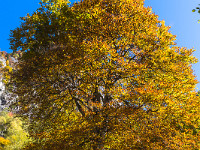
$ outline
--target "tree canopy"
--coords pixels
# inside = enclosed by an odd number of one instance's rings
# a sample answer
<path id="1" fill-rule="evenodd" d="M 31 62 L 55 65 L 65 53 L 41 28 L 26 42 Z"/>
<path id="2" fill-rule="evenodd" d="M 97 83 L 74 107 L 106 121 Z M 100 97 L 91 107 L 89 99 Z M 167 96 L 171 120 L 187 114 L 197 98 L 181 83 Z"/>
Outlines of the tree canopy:
<path id="1" fill-rule="evenodd" d="M 199 149 L 199 100 L 194 89 L 197 83 L 191 65 L 198 61 L 193 55 L 194 50 L 176 46 L 174 41 L 176 37 L 169 32 L 170 27 L 165 26 L 165 21 L 158 21 L 158 16 L 151 12 L 151 8 L 145 8 L 143 0 L 83 0 L 70 6 L 67 0 L 46 0 L 41 3 L 41 7 L 34 13 L 23 18 L 21 26 L 12 31 L 10 36 L 11 48 L 15 51 L 24 51 L 11 78 L 12 90 L 18 97 L 16 104 L 20 109 L 20 114 L 29 118 L 31 124 L 29 130 L 30 135 L 37 140 L 31 144 L 26 149 L 140 149 Z"/>

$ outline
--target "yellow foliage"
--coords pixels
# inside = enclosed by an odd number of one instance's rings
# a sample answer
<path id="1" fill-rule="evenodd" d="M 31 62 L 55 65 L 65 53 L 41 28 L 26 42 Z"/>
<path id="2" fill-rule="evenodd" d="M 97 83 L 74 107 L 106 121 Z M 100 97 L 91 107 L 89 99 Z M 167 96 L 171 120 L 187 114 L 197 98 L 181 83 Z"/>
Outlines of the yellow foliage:
<path id="1" fill-rule="evenodd" d="M 5 139 L 2 137 L 0 137 L 0 149 L 9 144 L 11 142 L 9 140 Z"/>
<path id="2" fill-rule="evenodd" d="M 150 8 L 145 8 L 143 0 L 84 0 L 71 6 L 67 6 L 67 1 L 44 1 L 39 9 L 31 16 L 24 17 L 24 23 L 11 33 L 11 43 L 13 50 L 21 50 L 25 52 L 20 59 L 17 70 L 13 72 L 10 84 L 16 85 L 13 92 L 19 95 L 16 104 L 21 108 L 20 113 L 30 119 L 31 123 L 29 133 L 37 140 L 26 147 L 29 149 L 103 149 L 107 148 L 112 149 L 199 149 L 199 136 L 200 100 L 195 91 L 195 85 L 198 83 L 190 65 L 198 60 L 192 56 L 194 50 L 175 46 L 175 36 L 170 33 L 164 21 L 160 21 Z"/>

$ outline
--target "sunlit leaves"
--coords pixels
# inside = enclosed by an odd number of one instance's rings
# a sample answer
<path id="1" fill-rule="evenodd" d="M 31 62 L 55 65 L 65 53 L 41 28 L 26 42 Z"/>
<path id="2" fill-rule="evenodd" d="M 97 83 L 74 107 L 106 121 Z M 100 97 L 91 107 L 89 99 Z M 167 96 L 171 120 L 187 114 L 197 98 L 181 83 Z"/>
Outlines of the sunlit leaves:
<path id="1" fill-rule="evenodd" d="M 22 149 L 25 145 L 26 144 L 32 140 L 28 138 L 27 128 L 27 124 L 19 118 L 14 116 L 14 114 L 10 112 L 2 111 L 0 115 L 0 129 L 1 133 L 0 144 L 0 148 L 3 149 L 7 150 L 14 149 Z"/>
<path id="2" fill-rule="evenodd" d="M 20 49 L 25 51 L 19 62 L 17 71 L 13 73 L 12 83 L 16 85 L 15 93 L 19 95 L 18 102 L 22 115 L 29 116 L 31 122 L 30 131 L 31 135 L 41 140 L 26 148 L 33 149 L 43 145 L 45 149 L 101 149 L 105 148 L 116 149 L 173 149 L 198 148 L 198 140 L 199 134 L 192 135 L 192 129 L 184 130 L 178 127 L 184 122 L 186 127 L 190 124 L 197 127 L 199 123 L 199 110 L 193 107 L 199 108 L 199 100 L 196 96 L 194 89 L 197 82 L 190 65 L 197 60 L 192 56 L 193 50 L 176 46 L 174 42 L 175 38 L 169 31 L 169 27 L 165 26 L 164 21 L 159 21 L 157 16 L 150 9 L 143 6 L 143 0 L 84 0 L 69 7 L 66 1 L 45 1 L 35 14 L 25 17 L 21 27 L 11 32 L 11 45 L 14 50 Z"/>

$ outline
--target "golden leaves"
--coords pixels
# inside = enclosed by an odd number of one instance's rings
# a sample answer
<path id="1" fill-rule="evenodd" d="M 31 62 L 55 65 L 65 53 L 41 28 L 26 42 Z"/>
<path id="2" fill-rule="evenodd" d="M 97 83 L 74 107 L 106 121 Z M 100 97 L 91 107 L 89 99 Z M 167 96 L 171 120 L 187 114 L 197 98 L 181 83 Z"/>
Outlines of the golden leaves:
<path id="1" fill-rule="evenodd" d="M 64 1 L 58 1 L 42 15 L 41 14 L 29 16 L 24 25 L 20 29 L 13 32 L 13 46 L 18 49 L 21 45 L 26 51 L 18 64 L 21 65 L 15 73 L 13 80 L 17 86 L 16 93 L 20 93 L 21 96 L 18 101 L 23 108 L 22 113 L 31 112 L 31 115 L 39 119 L 32 119 L 32 125 L 35 121 L 41 126 L 32 129 L 38 134 L 42 130 L 47 129 L 48 140 L 44 142 L 46 149 L 63 149 L 63 147 L 69 149 L 101 149 L 106 147 L 112 149 L 161 149 L 172 148 L 179 149 L 184 140 L 184 145 L 197 143 L 197 136 L 190 134 L 182 133 L 182 129 L 176 127 L 184 120 L 187 124 L 192 123 L 196 128 L 198 117 L 193 116 L 199 112 L 194 106 L 199 106 L 199 101 L 194 93 L 194 87 L 197 82 L 193 73 L 190 65 L 196 61 L 192 54 L 194 50 L 190 50 L 174 46 L 175 36 L 169 32 L 169 27 L 165 26 L 164 21 L 159 21 L 157 16 L 152 13 L 151 9 L 143 6 L 144 0 L 85 0 L 70 7 L 66 6 Z M 27 29 L 32 31 L 25 34 L 20 34 Z M 31 109 L 25 109 L 28 105 Z M 191 136 L 192 140 L 186 139 Z M 54 1 L 47 1 L 48 4 Z M 59 6 L 61 3 L 63 7 Z M 27 40 L 22 41 L 23 38 Z"/>

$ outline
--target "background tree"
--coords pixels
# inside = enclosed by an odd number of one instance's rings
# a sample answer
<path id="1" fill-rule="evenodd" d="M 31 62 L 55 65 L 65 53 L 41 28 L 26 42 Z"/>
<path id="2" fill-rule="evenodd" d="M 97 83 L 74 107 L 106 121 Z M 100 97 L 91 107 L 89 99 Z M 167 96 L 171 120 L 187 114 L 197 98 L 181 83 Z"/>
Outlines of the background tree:
<path id="1" fill-rule="evenodd" d="M 20 27 L 11 32 L 11 48 L 15 51 L 20 50 L 24 52 L 18 63 L 17 70 L 13 72 L 11 84 L 15 85 L 13 92 L 19 96 L 16 104 L 20 107 L 21 115 L 29 117 L 31 124 L 29 133 L 38 140 L 28 146 L 27 149 L 133 149 L 199 149 L 199 134 L 187 126 L 199 127 L 199 100 L 194 89 L 197 82 L 190 65 L 198 60 L 192 56 L 194 50 L 176 46 L 174 42 L 175 38 L 169 31 L 169 27 L 165 26 L 164 21 L 158 21 L 158 17 L 152 13 L 151 8 L 145 8 L 143 0 L 84 0 L 69 7 L 68 1 L 59 0 L 49 1 L 41 1 L 41 7 L 34 13 L 23 18 L 23 22 Z M 187 127 L 182 130 L 182 126 Z"/>
<path id="2" fill-rule="evenodd" d="M 4 111 L 3 110 L 0 114 L 0 138 L 1 136 L 0 140 L 1 148 L 5 150 L 14 150 L 12 149 L 18 150 L 22 149 L 24 145 L 31 141 L 28 136 L 28 132 L 26 131 L 27 127 L 27 124 L 19 118 L 14 116 L 14 114 L 10 112 Z"/>

